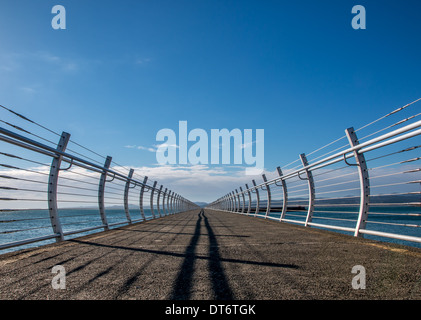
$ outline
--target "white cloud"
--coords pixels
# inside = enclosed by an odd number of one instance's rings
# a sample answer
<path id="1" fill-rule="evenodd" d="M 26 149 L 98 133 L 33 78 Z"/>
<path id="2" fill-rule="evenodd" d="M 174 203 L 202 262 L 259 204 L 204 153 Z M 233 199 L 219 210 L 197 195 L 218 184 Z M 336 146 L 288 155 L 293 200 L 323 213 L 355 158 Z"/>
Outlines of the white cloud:
<path id="1" fill-rule="evenodd" d="M 130 149 L 145 150 L 151 152 L 156 152 L 157 150 L 155 146 L 153 147 L 149 147 L 133 145 L 127 145 L 124 147 Z"/>
<path id="2" fill-rule="evenodd" d="M 245 175 L 245 166 L 214 166 L 197 164 L 199 165 L 161 165 L 134 167 L 134 178 L 142 182 L 145 175 L 149 177 L 148 184 L 152 185 L 153 181 L 191 200 L 210 202 L 240 187 L 245 188 L 245 184 L 252 186 L 253 179 L 260 185 L 263 181 L 261 175 L 251 176 Z M 97 207 L 98 183 L 100 174 L 74 165 L 69 171 L 60 171 L 59 188 L 59 207 L 91 206 Z M 23 199 L 46 199 L 46 192 L 31 192 L 30 190 L 46 190 L 45 185 L 48 179 L 49 166 L 37 166 L 29 168 L 31 171 L 26 171 L 14 169 L 0 168 L 1 181 L 3 186 L 28 190 L 2 190 L 1 197 Z M 358 196 L 359 190 L 345 191 L 351 188 L 358 187 L 358 175 L 352 174 L 355 168 L 347 168 L 339 173 L 326 168 L 314 172 L 317 198 L 336 197 L 341 197 L 354 194 Z M 419 173 L 393 174 L 402 171 L 416 169 L 417 165 L 409 166 L 398 168 L 384 168 L 376 170 L 376 172 L 370 171 L 372 194 L 388 194 L 398 192 L 407 192 L 419 190 L 419 184 L 405 184 L 387 187 L 375 187 L 386 185 L 419 180 Z M 109 198 L 115 198 L 114 202 L 123 203 L 124 182 L 114 178 L 113 182 L 107 183 L 107 190 Z M 46 208 L 48 202 L 40 201 L 32 202 L 22 201 L 2 201 L 3 209 L 22 208 Z M 306 182 L 295 178 L 287 180 L 288 191 L 291 198 L 307 193 Z M 131 198 L 135 205 L 138 198 L 140 187 L 130 189 Z M 115 166 L 110 168 L 124 175 L 128 174 L 128 166 L 122 167 Z M 278 176 L 276 170 L 264 172 L 269 180 Z M 271 186 L 273 198 L 279 196 L 281 188 Z M 64 200 L 76 200 L 76 202 L 64 202 Z M 29 181 L 43 181 L 43 183 L 34 183 Z M 127 148 L 138 148 L 128 144 Z M 289 170 L 284 170 L 284 174 L 288 174 Z M 7 176 L 19 179 L 3 178 Z M 87 199 L 93 202 L 87 205 Z M 79 196 L 64 193 L 80 194 Z M 32 171 L 41 172 L 41 175 Z"/>
<path id="3" fill-rule="evenodd" d="M 158 148 L 162 149 L 167 148 L 178 148 L 180 147 L 176 144 L 175 144 L 161 143 L 163 144 L 153 145 L 154 148 L 158 149 Z"/>
<path id="4" fill-rule="evenodd" d="M 27 86 L 23 87 L 20 88 L 23 93 L 28 94 L 33 94 L 37 92 L 37 90 L 35 88 Z"/>
<path id="5" fill-rule="evenodd" d="M 58 63 L 62 61 L 62 59 L 57 56 L 54 55 L 48 52 L 41 51 L 33 54 L 35 58 L 37 58 L 41 60 L 43 60 L 50 63 L 52 62 L 54 63 Z"/>
<path id="6" fill-rule="evenodd" d="M 140 150 L 145 150 L 151 152 L 155 152 L 157 151 L 156 148 L 148 147 L 141 146 L 137 146 L 137 149 Z"/>
<path id="7" fill-rule="evenodd" d="M 253 146 L 253 144 L 254 144 L 258 141 L 254 141 L 246 143 L 240 145 L 241 149 L 243 149 L 248 148 Z"/>
<path id="8" fill-rule="evenodd" d="M 81 60 L 77 61 L 73 59 L 58 56 L 46 51 L 37 51 L 39 52 L 27 53 L 6 53 L 1 55 L 0 58 L 2 62 L 0 69 L 6 71 L 13 72 L 11 71 L 24 70 L 29 69 L 30 66 L 35 64 L 37 65 L 54 66 L 54 70 L 58 70 L 64 72 L 74 72 L 79 70 L 79 65 Z"/>
<path id="9" fill-rule="evenodd" d="M 218 166 L 196 165 L 163 165 L 165 166 L 133 167 L 135 173 L 134 178 L 142 182 L 145 175 L 149 177 L 148 184 L 152 185 L 155 180 L 161 185 L 193 201 L 212 201 L 228 191 L 243 185 L 249 181 L 250 186 L 252 177 L 245 176 L 243 167 L 233 168 Z M 99 173 L 95 172 L 74 165 L 70 170 L 60 172 L 58 193 L 59 207 L 97 206 Z M 29 190 L 46 190 L 44 186 L 48 179 L 49 166 L 28 167 L 32 171 L 26 171 L 14 169 L 0 168 L 0 176 L 14 177 L 18 179 L 0 179 L 9 187 L 21 189 L 19 190 L 2 190 L 1 197 L 21 199 L 46 199 L 46 193 Z M 107 197 L 115 199 L 112 204 L 116 202 L 123 204 L 124 181 L 108 178 L 113 181 L 106 184 Z M 16 209 L 47 208 L 47 201 L 16 201 L 2 202 L 2 209 Z M 128 175 L 128 169 L 114 165 L 111 169 L 124 175 Z M 131 189 L 132 199 L 138 199 L 140 187 Z M 34 183 L 30 181 L 39 181 L 42 183 Z M 24 189 L 29 191 L 22 191 Z"/>
<path id="10" fill-rule="evenodd" d="M 179 146 L 175 144 L 170 144 L 165 143 L 161 144 L 156 144 L 151 147 L 149 147 L 138 145 L 127 145 L 124 147 L 130 149 L 145 150 L 151 152 L 157 152 L 161 150 L 165 150 L 167 148 L 179 148 Z"/>
<path id="11" fill-rule="evenodd" d="M 78 64 L 74 62 L 67 62 L 63 64 L 62 68 L 64 71 L 73 72 L 77 71 L 79 68 Z"/>
<path id="12" fill-rule="evenodd" d="M 135 60 L 135 64 L 138 65 L 143 65 L 150 62 L 152 60 L 149 58 L 138 58 Z"/>

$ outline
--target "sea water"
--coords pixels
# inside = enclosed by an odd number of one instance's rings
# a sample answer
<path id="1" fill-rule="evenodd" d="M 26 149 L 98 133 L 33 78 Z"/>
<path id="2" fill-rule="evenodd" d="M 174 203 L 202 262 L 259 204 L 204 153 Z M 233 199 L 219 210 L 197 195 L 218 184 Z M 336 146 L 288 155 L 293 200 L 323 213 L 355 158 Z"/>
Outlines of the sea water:
<path id="1" fill-rule="evenodd" d="M 6 211 L 0 212 L 0 245 L 2 244 L 34 238 L 52 235 L 53 233 L 48 210 L 17 210 L 15 211 Z M 63 232 L 66 233 L 89 228 L 97 227 L 103 225 L 98 209 L 60 209 L 59 214 Z M 120 227 L 128 224 L 127 218 L 124 209 L 106 209 L 106 218 L 109 225 L 116 223 L 120 224 L 108 227 L 111 229 Z M 36 247 L 55 242 L 55 239 L 51 239 L 7 249 L 0 250 L 0 254 L 21 249 Z M 103 231 L 104 227 L 93 230 L 66 236 L 65 240 Z M 143 219 L 139 210 L 130 210 L 131 220 Z M 144 209 L 144 214 L 147 221 L 153 218 L 152 213 L 150 209 Z M 159 216 L 155 209 L 155 216 Z"/>

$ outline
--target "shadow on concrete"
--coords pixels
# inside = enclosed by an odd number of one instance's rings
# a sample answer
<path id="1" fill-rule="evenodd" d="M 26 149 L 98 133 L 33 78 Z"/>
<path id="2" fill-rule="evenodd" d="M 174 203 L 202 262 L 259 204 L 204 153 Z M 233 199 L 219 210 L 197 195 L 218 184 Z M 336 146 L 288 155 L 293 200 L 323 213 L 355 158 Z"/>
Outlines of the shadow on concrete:
<path id="1" fill-rule="evenodd" d="M 245 260 L 221 257 L 217 238 L 203 210 L 198 215 L 194 231 L 188 245 L 183 253 L 144 248 L 125 246 L 121 246 L 117 244 L 108 244 L 93 242 L 88 240 L 70 239 L 66 241 L 70 242 L 81 243 L 81 244 L 114 249 L 148 253 L 158 255 L 178 257 L 184 259 L 181 265 L 179 272 L 174 281 L 173 287 L 169 299 L 174 300 L 189 300 L 191 296 L 193 285 L 194 267 L 197 260 L 208 260 L 208 271 L 211 282 L 213 294 L 215 300 L 232 300 L 235 298 L 231 289 L 223 267 L 221 263 L 226 262 L 280 268 L 298 269 L 298 266 L 291 264 L 283 264 L 260 261 Z M 201 234 L 200 230 L 202 225 L 203 220 L 206 228 L 209 239 L 209 255 L 200 255 L 196 254 L 196 248 Z M 121 290 L 126 290 L 133 284 L 134 280 L 130 279 Z M 82 269 L 86 266 L 82 265 L 71 271 L 72 272 Z M 98 276 L 103 276 L 111 270 L 108 269 Z M 122 229 L 122 231 L 132 231 L 126 230 Z"/>
<path id="2" fill-rule="evenodd" d="M 233 300 L 233 294 L 227 279 L 223 268 L 221 264 L 221 257 L 219 253 L 218 243 L 215 235 L 203 210 L 201 210 L 198 215 L 195 231 L 190 243 L 185 252 L 185 257 L 178 275 L 174 283 L 173 289 L 170 298 L 172 300 L 188 300 L 191 296 L 191 291 L 193 286 L 192 279 L 194 272 L 194 265 L 197 258 L 195 252 L 198 240 L 200 236 L 200 230 L 202 217 L 204 220 L 209 239 L 209 253 L 208 268 L 209 274 L 212 284 L 214 299 L 219 300 Z"/>
<path id="3" fill-rule="evenodd" d="M 213 292 L 214 292 L 214 298 L 217 300 L 232 300 L 234 297 L 231 288 L 230 288 L 223 268 L 221 264 L 221 257 L 219 253 L 219 248 L 217 240 L 215 235 L 209 223 L 208 219 L 202 211 L 206 228 L 207 228 L 209 239 L 209 252 L 210 256 L 209 265 L 209 274 L 211 279 Z"/>
<path id="4" fill-rule="evenodd" d="M 184 254 L 184 260 L 175 282 L 171 295 L 170 300 L 186 300 L 190 298 L 192 285 L 192 279 L 194 271 L 194 266 L 196 258 L 196 254 L 195 254 L 197 243 L 199 239 L 200 235 L 200 231 L 202 216 L 201 218 L 202 210 L 198 215 L 198 219 L 196 223 L 195 231 L 187 248 Z"/>

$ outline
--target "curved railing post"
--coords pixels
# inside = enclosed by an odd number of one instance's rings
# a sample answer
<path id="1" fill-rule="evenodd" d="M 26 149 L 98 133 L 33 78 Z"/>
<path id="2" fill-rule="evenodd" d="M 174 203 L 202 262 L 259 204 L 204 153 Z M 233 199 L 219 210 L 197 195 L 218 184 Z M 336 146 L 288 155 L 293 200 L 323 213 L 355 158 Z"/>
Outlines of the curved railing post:
<path id="1" fill-rule="evenodd" d="M 64 240 L 64 237 L 58 211 L 57 198 L 57 192 L 58 182 L 60 167 L 62 160 L 62 155 L 56 154 L 52 161 L 50 171 L 48 185 L 48 204 L 49 210 L 50 220 L 54 234 L 56 234 L 56 241 L 60 241 Z M 56 148 L 58 152 L 64 152 L 67 146 L 68 142 L 70 138 L 70 134 L 63 132 L 61 136 L 58 144 Z"/>
<path id="2" fill-rule="evenodd" d="M 173 190 L 170 195 L 169 203 L 169 207 L 170 215 L 174 213 L 173 210 L 173 200 L 175 192 Z"/>
<path id="3" fill-rule="evenodd" d="M 244 214 L 245 206 L 245 197 L 242 187 L 239 187 L 240 191 L 242 195 L 243 201 L 242 210 L 241 208 L 241 213 Z"/>
<path id="4" fill-rule="evenodd" d="M 163 185 L 161 185 L 158 191 L 157 200 L 157 209 L 159 217 L 163 217 L 161 216 L 160 203 L 160 199 L 163 187 Z"/>
<path id="5" fill-rule="evenodd" d="M 229 197 L 229 212 L 233 212 L 234 205 L 233 201 L 232 192 L 230 192 L 228 193 Z"/>
<path id="6" fill-rule="evenodd" d="M 109 230 L 109 228 L 107 218 L 105 212 L 105 185 L 107 176 L 107 172 L 110 166 L 113 157 L 107 156 L 100 179 L 98 191 L 98 196 L 99 210 L 101 219 L 104 226 L 104 230 Z"/>
<path id="7" fill-rule="evenodd" d="M 269 216 L 271 209 L 271 191 L 269 185 L 267 183 L 267 179 L 265 174 L 263 174 L 262 176 L 264 183 L 265 181 L 265 186 L 267 193 L 267 204 L 266 208 L 265 219 Z"/>
<path id="8" fill-rule="evenodd" d="M 236 206 L 236 201 L 235 196 L 233 190 L 231 193 L 232 207 L 231 212 L 235 212 Z"/>
<path id="9" fill-rule="evenodd" d="M 226 210 L 224 211 L 229 211 L 230 207 L 230 201 L 229 196 L 227 193 L 224 197 L 225 201 L 224 200 L 225 205 L 224 209 Z"/>
<path id="10" fill-rule="evenodd" d="M 180 201 L 179 196 L 180 195 L 176 194 L 175 201 L 175 213 L 179 213 L 180 205 Z"/>
<path id="11" fill-rule="evenodd" d="M 236 210 L 236 212 L 240 212 L 241 205 L 240 202 L 240 194 L 239 194 L 237 189 L 235 189 L 236 196 L 238 201 L 238 206 Z"/>
<path id="12" fill-rule="evenodd" d="M 251 198 L 251 194 L 250 190 L 247 183 L 246 185 L 245 183 L 247 193 L 248 193 L 249 200 L 248 202 L 248 206 L 247 215 L 249 215 L 251 210 L 251 202 L 252 202 Z"/>
<path id="13" fill-rule="evenodd" d="M 236 210 L 236 201 L 235 194 L 232 190 L 231 194 L 232 198 L 232 204 L 233 206 L 231 212 L 235 212 Z"/>
<path id="14" fill-rule="evenodd" d="M 234 212 L 238 212 L 239 204 L 237 201 L 238 197 L 237 196 L 237 191 L 235 190 L 233 191 L 234 203 Z"/>
<path id="15" fill-rule="evenodd" d="M 170 205 L 170 210 L 171 214 L 174 214 L 175 213 L 174 209 L 175 193 L 176 192 L 172 192 L 171 196 Z"/>
<path id="16" fill-rule="evenodd" d="M 132 223 L 129 211 L 128 197 L 130 188 L 131 180 L 133 175 L 134 169 L 130 169 L 126 182 L 125 186 L 124 195 L 124 208 L 127 220 L 130 225 Z"/>
<path id="17" fill-rule="evenodd" d="M 147 180 L 148 180 L 148 177 L 146 176 L 145 175 L 142 186 L 141 187 L 139 199 L 139 204 L 141 215 L 144 221 L 146 220 L 145 213 L 144 215 L 143 200 L 144 192 Z"/>
<path id="18" fill-rule="evenodd" d="M 304 179 L 299 176 L 301 180 L 307 180 L 308 184 L 308 192 L 309 196 L 308 203 L 308 210 L 306 219 L 305 224 L 305 226 L 308 226 L 308 223 L 312 222 L 312 219 L 314 210 L 315 190 L 313 176 L 311 171 L 307 169 L 305 169 L 305 171 L 307 178 Z M 300 155 L 300 157 L 303 167 L 304 167 L 308 166 L 308 162 L 306 157 L 304 153 Z"/>
<path id="19" fill-rule="evenodd" d="M 150 208 L 153 219 L 155 219 L 154 208 L 153 198 L 154 192 L 157 184 L 157 180 L 156 182 L 155 180 L 153 186 L 151 190 L 150 201 Z"/>
<path id="20" fill-rule="evenodd" d="M 170 214 L 173 214 L 174 213 L 173 208 L 173 202 L 174 196 L 174 192 L 172 192 L 170 193 L 169 204 L 169 210 Z"/>
<path id="21" fill-rule="evenodd" d="M 287 211 L 288 200 L 288 196 L 286 182 L 284 179 L 281 179 L 282 188 L 283 192 L 283 205 L 281 214 L 279 220 L 282 221 L 285 217 L 285 215 Z M 277 167 L 277 170 L 279 177 L 282 177 L 283 175 L 282 171 L 280 167 Z"/>
<path id="22" fill-rule="evenodd" d="M 167 209 L 168 215 L 171 215 L 172 213 L 171 203 L 172 199 L 172 191 L 170 190 L 168 191 L 167 202 Z"/>
<path id="23" fill-rule="evenodd" d="M 253 189 L 255 190 L 254 193 L 256 193 L 256 208 L 254 216 L 256 216 L 259 212 L 260 199 L 259 194 L 258 188 Z M 256 183 L 255 180 L 252 180 L 253 186 L 256 187 Z"/>
<path id="24" fill-rule="evenodd" d="M 167 190 L 169 191 L 166 190 L 166 204 L 165 211 L 165 215 L 169 215 L 170 214 L 169 205 L 171 190 Z"/>
<path id="25" fill-rule="evenodd" d="M 182 200 L 180 195 L 177 195 L 177 210 L 178 214 L 180 212 L 182 212 Z"/>
<path id="26" fill-rule="evenodd" d="M 183 204 L 181 195 L 178 195 L 178 212 L 183 212 Z"/>
<path id="27" fill-rule="evenodd" d="M 358 218 L 355 229 L 354 236 L 359 237 L 364 236 L 360 233 L 360 229 L 365 229 L 368 216 L 369 204 L 370 187 L 368 170 L 364 155 L 355 150 L 353 152 L 356 163 L 358 169 L 360 184 L 360 205 Z M 355 132 L 353 128 L 349 128 L 345 130 L 349 142 L 352 147 L 358 146 L 359 142 Z"/>
<path id="28" fill-rule="evenodd" d="M 169 193 L 168 188 L 165 188 L 165 189 L 163 197 L 163 213 L 165 217 L 167 214 L 168 209 L 168 205 Z M 165 204 L 167 200 L 167 207 Z M 168 190 L 168 194 L 167 192 Z"/>

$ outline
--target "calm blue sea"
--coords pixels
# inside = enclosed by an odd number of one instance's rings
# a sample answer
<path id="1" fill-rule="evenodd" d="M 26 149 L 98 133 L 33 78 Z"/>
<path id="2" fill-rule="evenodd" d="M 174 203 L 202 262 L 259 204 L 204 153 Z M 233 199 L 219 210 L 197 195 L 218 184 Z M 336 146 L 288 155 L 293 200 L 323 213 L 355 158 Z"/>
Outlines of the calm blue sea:
<path id="1" fill-rule="evenodd" d="M 49 216 L 48 210 L 21 210 L 17 211 L 8 211 L 0 212 L 0 244 L 2 244 L 38 237 L 47 236 L 53 234 Z M 98 226 L 102 225 L 102 223 L 98 209 L 59 209 L 60 219 L 64 233 Z M 127 219 L 123 209 L 106 209 L 107 220 L 109 224 L 118 223 L 126 223 Z M 20 249 L 30 248 L 55 242 L 56 240 L 52 239 L 8 249 L 0 250 L 0 254 L 2 254 Z M 66 236 L 65 240 L 103 231 L 105 229 L 101 228 L 95 230 Z M 141 219 L 141 215 L 140 210 L 130 210 L 130 215 L 132 220 Z M 150 209 L 144 209 L 144 213 L 147 220 L 152 218 L 152 214 Z M 124 224 L 109 227 L 111 229 L 123 226 Z M 155 216 L 157 214 L 155 209 Z"/>
<path id="2" fill-rule="evenodd" d="M 409 206 L 370 206 L 370 211 L 368 219 L 366 229 L 371 230 L 417 237 L 421 237 L 421 207 Z M 320 224 L 340 226 L 343 227 L 355 228 L 356 223 L 358 216 L 358 208 L 349 206 L 327 207 L 316 206 L 313 216 L 312 222 Z M 416 247 L 421 248 L 421 243 L 400 240 L 370 235 L 364 235 L 365 238 L 370 239 L 387 242 L 391 242 Z M 301 211 L 295 212 L 287 212 L 285 218 L 293 220 L 305 221 L 307 212 Z M 353 235 L 353 233 L 339 230 L 327 229 L 333 231 L 345 234 Z M 271 213 L 270 216 L 277 218 L 281 215 L 278 213 Z"/>
<path id="3" fill-rule="evenodd" d="M 10 211 L 0 212 L 0 244 L 42 236 L 51 235 L 52 232 L 48 210 L 24 210 L 20 211 Z M 421 207 L 381 207 L 370 207 L 370 212 L 367 229 L 392 233 L 421 237 Z M 60 219 L 64 233 L 97 226 L 102 224 L 99 213 L 97 209 L 60 209 Z M 316 207 L 312 222 L 323 224 L 336 225 L 347 227 L 354 227 L 357 216 L 357 208 L 343 207 Z M 126 221 L 126 216 L 123 209 L 107 209 L 106 213 L 109 224 Z M 368 235 L 365 238 L 402 244 L 421 248 L 421 243 L 411 242 Z M 52 239 L 9 249 L 0 250 L 0 254 L 20 249 L 35 247 L 56 241 Z M 287 212 L 286 219 L 305 221 L 305 212 Z M 102 228 L 96 230 L 67 236 L 68 239 L 102 231 Z M 140 210 L 129 210 L 132 220 L 141 219 Z M 151 211 L 145 208 L 145 215 L 147 219 L 152 217 Z M 271 213 L 270 217 L 279 217 L 279 213 Z M 116 228 L 122 225 L 118 225 L 109 228 Z M 352 234 L 344 232 L 334 231 L 348 234 Z"/>

